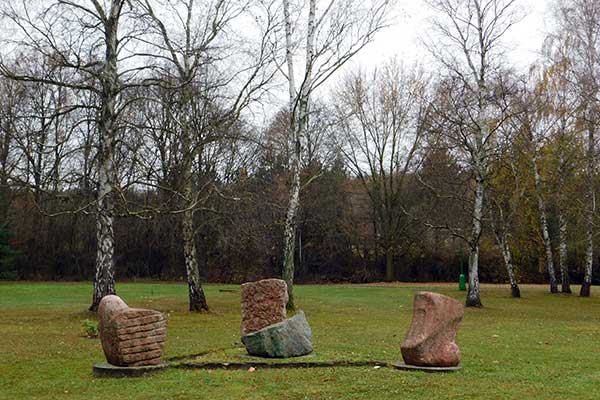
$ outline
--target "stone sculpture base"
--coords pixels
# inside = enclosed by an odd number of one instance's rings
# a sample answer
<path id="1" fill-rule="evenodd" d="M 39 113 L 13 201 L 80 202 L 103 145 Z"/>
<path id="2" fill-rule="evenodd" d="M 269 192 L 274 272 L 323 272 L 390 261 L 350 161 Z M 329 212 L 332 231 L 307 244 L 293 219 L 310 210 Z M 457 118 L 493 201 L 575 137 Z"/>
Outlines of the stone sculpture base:
<path id="1" fill-rule="evenodd" d="M 169 365 L 164 363 L 162 364 L 145 366 L 133 367 L 125 367 L 115 366 L 105 362 L 101 362 L 103 363 L 98 363 L 93 366 L 93 370 L 94 376 L 99 377 L 136 377 L 141 376 L 147 373 L 160 371 L 166 369 Z"/>
<path id="2" fill-rule="evenodd" d="M 433 373 L 440 372 L 453 372 L 461 370 L 462 368 L 460 365 L 451 367 L 433 367 L 421 366 L 409 365 L 399 361 L 398 362 L 390 363 L 392 367 L 399 370 L 418 371 L 429 372 Z"/>

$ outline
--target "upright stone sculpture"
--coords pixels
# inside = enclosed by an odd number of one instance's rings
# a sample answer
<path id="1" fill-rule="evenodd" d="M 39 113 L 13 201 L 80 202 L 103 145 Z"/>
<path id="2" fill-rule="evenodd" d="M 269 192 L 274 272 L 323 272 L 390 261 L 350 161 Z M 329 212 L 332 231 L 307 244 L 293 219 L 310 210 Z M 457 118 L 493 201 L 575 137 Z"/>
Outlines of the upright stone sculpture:
<path id="1" fill-rule="evenodd" d="M 161 312 L 152 310 L 129 308 L 125 302 L 119 297 L 114 295 L 109 295 L 102 299 L 99 306 L 99 326 L 101 343 L 108 363 L 121 367 L 136 367 L 157 365 L 161 364 L 161 358 L 166 337 L 166 318 Z"/>
<path id="2" fill-rule="evenodd" d="M 270 325 L 284 321 L 286 317 L 286 307 L 288 300 L 287 286 L 284 280 L 277 279 L 266 279 L 255 282 L 245 283 L 241 285 L 241 307 L 242 311 L 241 334 L 243 336 L 260 330 Z"/>
<path id="3" fill-rule="evenodd" d="M 459 324 L 464 314 L 464 308 L 462 304 L 451 298 L 440 294 L 428 292 L 419 292 L 414 296 L 413 316 L 412 323 L 405 339 L 401 346 L 401 351 L 404 362 L 408 365 L 424 367 L 455 367 L 459 365 L 460 359 L 460 351 L 455 339 Z"/>
<path id="4" fill-rule="evenodd" d="M 304 314 L 301 310 L 290 319 L 286 319 L 286 307 L 288 299 L 287 286 L 284 280 L 277 279 L 267 279 L 259 281 L 241 284 L 242 315 L 241 332 L 242 340 L 249 354 L 254 356 L 284 358 L 301 356 L 311 353 L 313 349 L 311 339 L 312 333 Z"/>

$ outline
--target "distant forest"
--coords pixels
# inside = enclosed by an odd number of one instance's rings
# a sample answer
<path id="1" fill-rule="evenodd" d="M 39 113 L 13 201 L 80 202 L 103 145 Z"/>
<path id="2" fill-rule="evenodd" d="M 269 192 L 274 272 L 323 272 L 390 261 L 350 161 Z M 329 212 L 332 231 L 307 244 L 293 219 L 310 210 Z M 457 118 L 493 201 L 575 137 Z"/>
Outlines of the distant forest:
<path id="1" fill-rule="evenodd" d="M 214 185 L 194 215 L 198 256 L 202 278 L 210 282 L 240 282 L 280 275 L 283 261 L 283 231 L 290 179 L 286 151 L 281 145 L 284 132 L 281 128 L 287 117 L 282 111 L 266 132 L 264 145 L 257 146 L 242 167 L 237 167 L 223 177 L 212 171 L 197 172 L 195 187 L 205 186 L 207 181 Z M 330 149 L 322 148 L 302 169 L 302 181 L 312 180 L 302 191 L 298 227 L 295 277 L 298 282 L 365 282 L 386 280 L 386 253 L 375 208 L 363 183 L 352 172 L 342 153 L 326 161 Z M 83 168 L 72 172 L 83 187 L 67 191 L 56 190 L 51 168 L 41 180 L 47 189 L 24 188 L 3 190 L 2 272 L 4 278 L 66 280 L 93 279 L 96 253 L 95 218 L 93 211 L 72 212 L 94 201 L 97 192 L 83 184 L 86 180 Z M 468 227 L 470 220 L 470 210 L 462 197 L 470 195 L 469 174 L 446 151 L 429 152 L 418 169 L 407 174 L 402 191 L 402 206 L 397 206 L 399 229 L 393 247 L 393 274 L 390 279 L 406 281 L 456 281 L 462 264 L 467 274 L 468 248 L 464 241 L 447 230 L 430 226 Z M 123 192 L 115 223 L 115 263 L 117 279 L 186 279 L 177 213 L 152 213 L 167 202 L 171 194 L 157 189 L 139 190 L 131 189 Z M 512 229 L 511 241 L 513 257 L 519 281 L 539 283 L 546 281 L 545 256 L 532 173 L 525 159 L 521 159 L 523 192 Z M 567 243 L 569 275 L 574 282 L 582 282 L 585 258 L 585 226 L 578 198 L 582 196 L 583 176 L 581 172 L 568 190 L 570 229 Z M 559 166 L 555 154 L 558 143 L 549 140 L 543 149 L 544 197 L 548 199 L 548 223 L 553 247 L 558 249 L 559 229 L 558 198 L 563 192 L 550 174 Z M 506 268 L 491 225 L 487 223 L 481 241 L 480 275 L 483 282 L 508 282 Z M 500 189 L 510 188 L 510 171 L 504 169 L 492 182 Z M 49 167 L 55 163 L 50 154 L 42 164 Z M 491 203 L 485 222 L 491 222 L 493 211 Z M 447 195 L 431 190 L 433 184 Z"/>
<path id="2" fill-rule="evenodd" d="M 0 273 L 1 279 L 94 280 L 93 310 L 104 295 L 115 293 L 115 280 L 140 279 L 187 280 L 191 310 L 208 310 L 201 282 L 242 282 L 271 276 L 285 279 L 293 308 L 293 282 L 455 281 L 462 270 L 468 277 L 467 306 L 480 306 L 479 282 L 509 282 L 517 298 L 519 282 L 549 282 L 551 292 L 571 292 L 569 282 L 583 283 L 580 294 L 587 297 L 599 274 L 596 195 L 598 187 L 598 129 L 600 125 L 600 3 L 594 0 L 568 0 L 552 2 L 550 24 L 537 61 L 525 72 L 514 69 L 507 55 L 506 34 L 526 12 L 516 0 L 426 0 L 433 17 L 424 24 L 423 45 L 429 65 L 409 64 L 395 57 L 379 65 L 352 67 L 348 62 L 394 20 L 398 5 L 392 0 L 272 1 L 115 0 L 57 1 L 3 2 L 0 12 Z"/>

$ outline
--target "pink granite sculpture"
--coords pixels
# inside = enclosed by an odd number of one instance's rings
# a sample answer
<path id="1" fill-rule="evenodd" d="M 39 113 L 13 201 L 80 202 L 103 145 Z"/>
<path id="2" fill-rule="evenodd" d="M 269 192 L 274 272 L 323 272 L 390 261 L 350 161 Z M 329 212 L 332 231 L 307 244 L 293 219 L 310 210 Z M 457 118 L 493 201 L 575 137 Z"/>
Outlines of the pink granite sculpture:
<path id="1" fill-rule="evenodd" d="M 125 302 L 119 297 L 114 295 L 107 295 L 101 301 L 99 307 L 99 326 L 101 342 L 107 361 L 112 365 L 124 367 L 136 367 L 160 364 L 166 335 L 166 318 L 161 312 L 152 310 L 129 308 Z"/>
<path id="2" fill-rule="evenodd" d="M 241 310 L 242 314 L 241 331 L 242 336 L 258 331 L 270 325 L 284 321 L 286 318 L 286 306 L 288 299 L 287 286 L 284 280 L 277 279 L 266 279 L 255 282 L 245 283 L 241 285 Z"/>
<path id="3" fill-rule="evenodd" d="M 463 317 L 464 311 L 463 305 L 454 299 L 436 293 L 426 292 L 418 292 L 414 298 L 413 317 L 411 325 L 406 337 L 401 346 L 401 352 L 405 363 L 409 365 L 428 367 L 454 367 L 459 365 L 460 359 L 460 350 L 455 340 L 459 324 Z"/>

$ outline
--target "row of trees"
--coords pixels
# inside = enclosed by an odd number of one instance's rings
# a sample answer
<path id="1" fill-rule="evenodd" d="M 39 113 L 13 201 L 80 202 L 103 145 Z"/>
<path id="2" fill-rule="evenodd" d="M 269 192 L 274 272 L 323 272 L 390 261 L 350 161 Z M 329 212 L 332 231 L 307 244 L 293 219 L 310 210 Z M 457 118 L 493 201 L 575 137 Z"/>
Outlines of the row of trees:
<path id="1" fill-rule="evenodd" d="M 294 277 L 306 280 L 453 279 L 464 252 L 468 252 L 468 306 L 481 306 L 479 275 L 493 281 L 509 280 L 513 296 L 519 296 L 518 279 L 549 279 L 551 292 L 558 292 L 556 257 L 562 292 L 570 292 L 569 276 L 582 279 L 581 295 L 589 297 L 594 259 L 596 139 L 598 104 L 600 6 L 592 0 L 565 0 L 556 4 L 553 30 L 549 32 L 540 59 L 525 76 L 507 67 L 503 38 L 521 14 L 517 0 L 429 0 L 435 15 L 427 35 L 428 49 L 438 63 L 437 73 L 392 59 L 384 65 L 354 70 L 324 90 L 331 77 L 389 23 L 390 1 L 230 1 L 158 0 L 74 2 L 61 1 L 12 3 L 2 11 L 4 55 L 0 64 L 0 184 L 4 232 L 13 231 L 12 241 L 2 235 L 3 270 L 14 264 L 20 277 L 88 277 L 95 248 L 94 310 L 103 296 L 115 292 L 115 261 L 120 275 L 170 278 L 186 273 L 190 310 L 208 310 L 201 280 L 239 281 L 264 276 L 282 276 L 288 284 L 292 308 Z M 273 107 L 280 110 L 264 125 L 259 116 Z M 288 101 L 276 103 L 284 85 Z"/>

